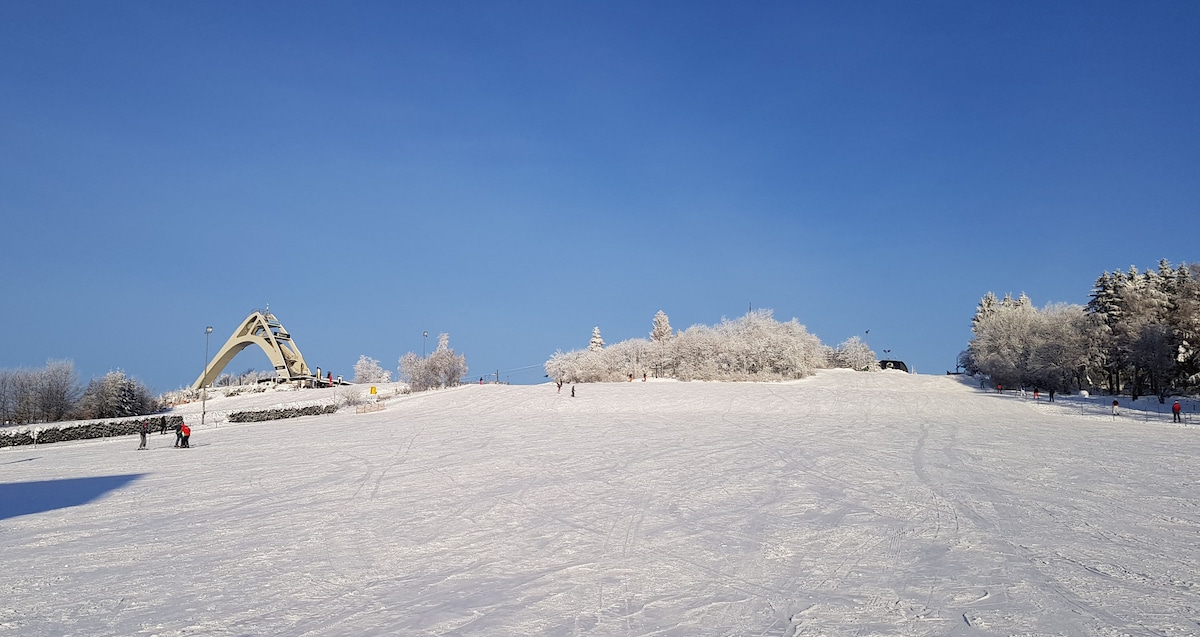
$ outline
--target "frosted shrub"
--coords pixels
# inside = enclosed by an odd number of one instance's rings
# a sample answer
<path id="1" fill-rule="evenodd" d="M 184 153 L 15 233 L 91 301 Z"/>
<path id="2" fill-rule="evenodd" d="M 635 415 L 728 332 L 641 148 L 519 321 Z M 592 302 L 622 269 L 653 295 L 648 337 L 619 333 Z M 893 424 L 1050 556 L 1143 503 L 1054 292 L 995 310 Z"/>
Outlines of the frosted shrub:
<path id="1" fill-rule="evenodd" d="M 367 402 L 363 392 L 356 388 L 344 387 L 338 391 L 336 402 L 341 406 L 357 406 Z"/>

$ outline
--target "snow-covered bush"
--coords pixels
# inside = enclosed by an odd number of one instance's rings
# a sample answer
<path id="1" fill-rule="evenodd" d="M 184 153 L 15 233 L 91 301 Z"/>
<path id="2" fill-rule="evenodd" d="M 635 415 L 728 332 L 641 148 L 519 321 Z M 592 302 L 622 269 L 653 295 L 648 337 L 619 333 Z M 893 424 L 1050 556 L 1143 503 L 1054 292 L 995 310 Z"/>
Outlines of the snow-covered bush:
<path id="1" fill-rule="evenodd" d="M 358 388 L 352 387 L 342 387 L 337 391 L 336 404 L 340 406 L 357 406 L 367 402 L 365 392 Z"/>

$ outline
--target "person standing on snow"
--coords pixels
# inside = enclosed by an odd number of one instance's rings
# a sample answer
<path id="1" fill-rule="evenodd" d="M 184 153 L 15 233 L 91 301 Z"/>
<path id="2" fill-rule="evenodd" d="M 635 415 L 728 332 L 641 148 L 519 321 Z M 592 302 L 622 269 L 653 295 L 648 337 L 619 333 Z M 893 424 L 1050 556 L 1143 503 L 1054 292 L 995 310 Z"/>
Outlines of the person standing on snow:
<path id="1" fill-rule="evenodd" d="M 182 441 L 180 446 L 183 448 L 189 448 L 190 446 L 189 440 L 191 431 L 189 427 L 185 423 L 181 425 L 180 434 L 181 432 Z"/>
<path id="2" fill-rule="evenodd" d="M 149 425 L 148 421 L 144 420 L 139 423 L 140 445 L 137 450 L 143 450 L 147 449 L 147 437 L 149 430 Z"/>
<path id="3" fill-rule="evenodd" d="M 1182 422 L 1181 417 L 1181 406 L 1178 400 L 1173 403 L 1172 409 L 1173 417 L 1173 422 Z"/>
<path id="4" fill-rule="evenodd" d="M 174 429 L 176 434 L 176 440 L 174 446 L 176 448 L 182 447 L 181 446 L 183 438 L 182 430 L 183 424 L 182 423 L 175 425 Z"/>

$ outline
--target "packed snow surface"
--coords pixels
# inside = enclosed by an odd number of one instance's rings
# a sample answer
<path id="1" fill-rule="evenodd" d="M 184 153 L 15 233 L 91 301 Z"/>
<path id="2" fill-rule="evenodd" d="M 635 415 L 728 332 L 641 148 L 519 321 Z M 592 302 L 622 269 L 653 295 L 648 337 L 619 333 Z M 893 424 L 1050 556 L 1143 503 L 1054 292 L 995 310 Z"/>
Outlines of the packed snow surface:
<path id="1" fill-rule="evenodd" d="M 235 425 L 213 414 L 193 433 L 191 450 L 172 449 L 173 436 L 152 434 L 150 451 L 136 451 L 137 436 L 0 450 L 0 635 L 1196 635 L 1200 626 L 1200 428 L 1163 418 L 1116 417 L 1078 402 L 986 393 L 947 377 L 826 371 L 803 381 L 784 383 L 641 382 L 556 387 L 483 385 L 390 398 L 384 410 Z M 209 402 L 226 411 L 234 398 Z"/>

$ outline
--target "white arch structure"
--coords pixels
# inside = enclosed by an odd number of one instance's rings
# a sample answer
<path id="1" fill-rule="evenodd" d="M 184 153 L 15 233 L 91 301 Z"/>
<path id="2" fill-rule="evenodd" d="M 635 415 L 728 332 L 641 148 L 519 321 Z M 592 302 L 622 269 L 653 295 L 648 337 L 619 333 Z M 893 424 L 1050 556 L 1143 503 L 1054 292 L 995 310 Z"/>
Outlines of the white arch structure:
<path id="1" fill-rule="evenodd" d="M 207 365 L 203 373 L 193 384 L 192 389 L 199 389 L 205 386 L 210 386 L 225 367 L 237 354 L 250 345 L 258 345 L 267 355 L 273 365 L 279 381 L 314 378 L 301 353 L 284 327 L 269 310 L 261 311 L 255 310 L 244 320 L 214 357 Z"/>

